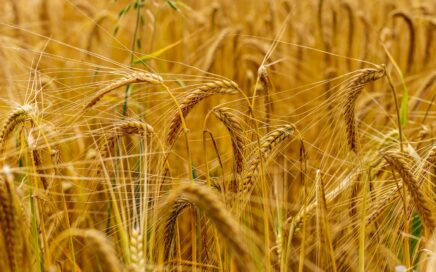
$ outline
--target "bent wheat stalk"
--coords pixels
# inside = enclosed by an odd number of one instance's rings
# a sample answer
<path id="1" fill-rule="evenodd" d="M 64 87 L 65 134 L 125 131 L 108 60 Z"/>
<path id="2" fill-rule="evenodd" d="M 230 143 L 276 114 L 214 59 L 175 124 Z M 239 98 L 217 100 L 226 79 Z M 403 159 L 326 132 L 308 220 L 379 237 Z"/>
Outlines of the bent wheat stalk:
<path id="1" fill-rule="evenodd" d="M 127 120 L 129 121 L 124 121 L 116 125 L 111 134 L 105 137 L 106 139 L 101 141 L 102 143 L 99 149 L 101 153 L 101 156 L 103 159 L 108 157 L 113 149 L 118 138 L 125 135 L 134 135 L 134 134 L 142 136 L 148 136 L 154 133 L 153 128 L 148 124 L 144 122 L 140 121 L 132 120 Z"/>
<path id="2" fill-rule="evenodd" d="M 147 83 L 155 85 L 161 84 L 163 81 L 162 77 L 156 74 L 147 72 L 134 72 L 120 79 L 115 81 L 109 85 L 102 89 L 98 91 L 94 97 L 86 104 L 82 111 L 81 117 L 87 111 L 98 103 L 105 95 L 118 88 L 124 86 L 135 83 Z"/>
<path id="3" fill-rule="evenodd" d="M 418 183 L 410 168 L 409 164 L 401 153 L 397 152 L 386 152 L 383 156 L 388 163 L 393 167 L 393 169 L 399 173 L 403 180 L 403 183 L 406 187 L 416 207 L 423 222 L 426 233 L 428 236 L 436 226 L 435 221 L 433 217 L 432 210 L 433 205 L 432 204 L 427 197 L 423 192 Z"/>
<path id="4" fill-rule="evenodd" d="M 219 94 L 234 94 L 238 93 L 239 89 L 238 85 L 234 82 L 229 80 L 218 80 L 211 82 L 207 83 L 195 90 L 188 94 L 180 104 L 180 109 L 178 109 L 171 115 L 173 116 L 170 122 L 170 128 L 167 134 L 166 142 L 170 147 L 174 144 L 180 131 L 181 125 L 182 124 L 181 115 L 185 118 L 194 107 L 201 101 L 207 98 L 212 95 Z"/>
<path id="5" fill-rule="evenodd" d="M 10 133 L 14 130 L 17 125 L 24 122 L 28 120 L 32 120 L 32 115 L 33 107 L 29 105 L 24 105 L 26 106 L 19 107 L 17 108 L 8 116 L 3 124 L 0 134 L 0 152 L 4 151 L 3 150 L 4 145 Z"/>
<path id="6" fill-rule="evenodd" d="M 261 164 L 261 160 L 265 161 L 275 148 L 277 146 L 289 138 L 293 136 L 296 130 L 294 125 L 284 125 L 272 131 L 260 139 L 260 150 L 254 152 L 253 156 L 249 159 L 248 164 L 245 168 L 246 173 L 243 178 L 242 185 L 239 190 L 244 193 L 248 192 L 252 187 L 256 179 L 257 179 Z"/>
<path id="7" fill-rule="evenodd" d="M 267 130 L 267 132 L 269 132 L 270 122 L 272 107 L 272 103 L 270 93 L 272 90 L 273 86 L 267 70 L 265 66 L 263 66 L 263 65 L 259 67 L 258 72 L 259 81 L 261 85 L 262 90 L 264 94 L 264 101 L 265 115 Z"/>
<path id="8" fill-rule="evenodd" d="M 176 205 L 180 199 L 184 199 L 194 204 L 201 210 L 214 222 L 224 241 L 231 250 L 229 252 L 234 254 L 237 271 L 256 271 L 255 267 L 250 256 L 244 236 L 239 227 L 237 222 L 226 208 L 224 203 L 220 199 L 212 190 L 206 186 L 191 182 L 191 183 L 181 185 L 173 191 L 168 197 L 162 208 L 161 216 L 164 216 L 164 222 L 169 222 L 173 216 L 179 214 L 176 212 L 185 206 L 182 201 L 180 205 Z"/>
<path id="9" fill-rule="evenodd" d="M 383 213 L 385 209 L 397 199 L 399 198 L 399 192 L 403 187 L 403 182 L 399 181 L 396 188 L 390 190 L 384 194 L 384 198 L 380 200 L 376 206 L 372 209 L 373 211 L 367 219 L 367 225 L 373 222 Z M 431 166 L 436 167 L 436 145 L 429 152 L 421 168 L 417 172 L 416 176 L 418 176 L 417 181 L 417 185 L 420 189 L 424 184 L 427 173 L 431 173 Z M 386 141 L 383 145 L 389 147 L 385 147 L 385 149 L 381 148 L 380 149 L 382 152 L 392 148 L 388 146 L 390 141 Z M 389 152 L 393 152 L 391 149 Z"/>
<path id="10" fill-rule="evenodd" d="M 123 267 L 118 258 L 117 254 L 110 241 L 105 237 L 103 233 L 94 229 L 85 229 L 71 228 L 66 230 L 57 236 L 52 242 L 49 247 L 48 252 L 51 256 L 55 257 L 55 250 L 59 250 L 58 246 L 62 241 L 71 237 L 80 237 L 86 240 L 88 246 L 99 258 L 102 271 L 115 272 L 124 271 Z"/>
<path id="11" fill-rule="evenodd" d="M 225 126 L 230 135 L 232 143 L 233 154 L 234 162 L 234 169 L 238 175 L 242 173 L 244 161 L 244 157 L 243 157 L 245 146 L 245 142 L 243 136 L 243 130 L 237 116 L 231 112 L 230 108 L 220 107 L 218 108 L 214 108 L 213 112 L 217 119 L 221 121 Z"/>
<path id="12" fill-rule="evenodd" d="M 14 204 L 14 195 L 15 191 L 13 183 L 10 179 L 1 177 L 0 180 L 0 224 L 3 234 L 5 240 L 6 248 L 9 264 L 11 271 L 17 271 L 20 263 L 20 255 L 18 248 L 18 242 L 19 236 L 18 229 L 19 225 L 17 221 L 17 217 L 16 210 Z"/>
<path id="13" fill-rule="evenodd" d="M 190 200 L 180 198 L 176 200 L 168 216 L 168 218 L 165 224 L 164 239 L 164 253 L 165 259 L 166 261 L 169 257 L 172 241 L 174 236 L 176 221 L 178 217 L 184 209 L 192 205 L 189 201 Z"/>
<path id="14" fill-rule="evenodd" d="M 371 82 L 379 79 L 385 76 L 385 69 L 383 65 L 381 65 L 376 68 L 370 68 L 362 69 L 358 70 L 356 75 L 344 86 L 343 90 L 345 94 L 344 109 L 344 114 L 346 126 L 347 136 L 348 142 L 350 149 L 356 153 L 358 152 L 356 136 L 357 132 L 355 117 L 355 107 L 356 101 L 362 90 L 367 84 Z"/>

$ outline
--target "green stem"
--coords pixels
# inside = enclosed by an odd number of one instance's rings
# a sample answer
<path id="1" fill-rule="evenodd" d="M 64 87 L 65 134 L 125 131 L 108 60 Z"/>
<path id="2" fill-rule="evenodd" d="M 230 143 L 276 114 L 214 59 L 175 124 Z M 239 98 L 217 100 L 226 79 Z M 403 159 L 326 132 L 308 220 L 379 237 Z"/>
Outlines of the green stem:
<path id="1" fill-rule="evenodd" d="M 132 66 L 134 62 L 134 58 L 136 43 L 137 35 L 139 27 L 140 17 L 141 16 L 140 11 L 141 13 L 142 0 L 137 0 L 136 3 L 137 9 L 136 16 L 136 20 L 131 49 L 131 53 L 130 66 Z M 130 85 L 127 85 L 125 90 L 125 94 L 122 112 L 122 116 L 126 116 L 127 112 L 127 105 L 129 94 L 130 89 Z"/>

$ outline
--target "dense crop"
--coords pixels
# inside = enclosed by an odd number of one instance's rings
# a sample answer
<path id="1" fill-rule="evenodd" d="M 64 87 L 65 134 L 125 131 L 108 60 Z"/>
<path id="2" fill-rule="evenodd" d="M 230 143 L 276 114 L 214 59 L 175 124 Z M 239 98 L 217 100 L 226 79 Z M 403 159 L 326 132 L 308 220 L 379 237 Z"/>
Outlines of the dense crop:
<path id="1" fill-rule="evenodd" d="M 4 0 L 0 2 L 0 209 L 0 271 L 396 271 L 436 271 L 436 87 L 436 5 L 434 0 L 411 1 L 285 0 Z"/>

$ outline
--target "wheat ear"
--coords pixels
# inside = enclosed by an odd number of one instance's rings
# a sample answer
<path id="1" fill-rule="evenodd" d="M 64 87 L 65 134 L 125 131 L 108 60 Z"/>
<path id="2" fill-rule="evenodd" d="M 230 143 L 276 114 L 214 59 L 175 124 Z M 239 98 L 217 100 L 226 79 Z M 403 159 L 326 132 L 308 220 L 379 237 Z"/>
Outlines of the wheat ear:
<path id="1" fill-rule="evenodd" d="M 355 107 L 356 101 L 362 90 L 364 86 L 371 82 L 381 78 L 385 76 L 385 70 L 384 66 L 380 66 L 376 68 L 370 68 L 362 69 L 358 70 L 356 75 L 347 83 L 343 89 L 345 93 L 344 110 L 344 115 L 345 119 L 348 143 L 351 150 L 357 153 L 356 127 L 355 114 Z"/>
<path id="2" fill-rule="evenodd" d="M 33 107 L 29 105 L 24 105 L 26 106 L 19 107 L 14 110 L 6 119 L 3 124 L 0 134 L 0 149 L 1 153 L 3 151 L 3 147 L 9 135 L 19 123 L 22 123 L 28 120 L 32 120 L 32 115 Z"/>
<path id="3" fill-rule="evenodd" d="M 8 259 L 11 271 L 17 271 L 19 263 L 20 256 L 18 248 L 18 232 L 17 215 L 14 203 L 14 197 L 15 191 L 13 182 L 10 179 L 1 177 L 0 180 L 0 223 L 3 234 L 6 244 Z"/>
<path id="4" fill-rule="evenodd" d="M 260 150 L 256 150 L 251 158 L 249 159 L 248 164 L 245 168 L 245 173 L 240 191 L 244 192 L 248 192 L 252 187 L 254 182 L 258 176 L 259 169 L 261 165 L 261 160 L 265 161 L 272 152 L 274 148 L 284 141 L 290 138 L 294 135 L 296 129 L 294 125 L 283 125 L 264 136 L 260 141 Z"/>
<path id="5" fill-rule="evenodd" d="M 192 205 L 187 199 L 180 198 L 175 201 L 173 206 L 169 214 L 166 223 L 165 221 L 164 242 L 164 254 L 166 261 L 169 257 L 172 242 L 174 235 L 175 229 L 175 225 L 178 217 L 184 209 Z"/>
<path id="6" fill-rule="evenodd" d="M 103 137 L 105 138 L 101 141 L 102 143 L 99 149 L 101 153 L 101 156 L 103 159 L 109 157 L 112 150 L 113 149 L 118 138 L 125 135 L 134 135 L 134 134 L 142 136 L 147 136 L 153 134 L 154 132 L 153 128 L 148 124 L 144 122 L 140 121 L 132 120 L 129 120 L 118 123 L 114 128 L 111 134 Z"/>
<path id="7" fill-rule="evenodd" d="M 231 112 L 230 108 L 220 107 L 218 108 L 214 108 L 213 112 L 217 119 L 221 121 L 229 132 L 232 141 L 232 145 L 234 162 L 234 168 L 237 174 L 241 174 L 243 169 L 244 159 L 243 154 L 244 156 L 245 143 L 243 130 L 237 116 Z"/>
<path id="8" fill-rule="evenodd" d="M 178 109 L 172 114 L 172 118 L 170 122 L 170 128 L 167 135 L 166 141 L 169 146 L 173 145 L 180 131 L 182 120 L 182 115 L 184 119 L 194 107 L 201 101 L 212 95 L 219 94 L 234 94 L 238 93 L 239 89 L 238 85 L 234 82 L 229 80 L 219 80 L 207 83 L 202 86 L 188 94 L 183 100 L 180 104 L 180 110 Z"/>
<path id="9" fill-rule="evenodd" d="M 225 204 L 220 199 L 209 187 L 194 183 L 190 183 L 181 185 L 173 191 L 168 197 L 163 207 L 162 214 L 168 223 L 168 217 L 178 213 L 174 213 L 174 207 L 178 207 L 176 204 L 179 199 L 185 199 L 191 203 L 195 204 L 200 210 L 204 211 L 207 216 L 215 223 L 218 232 L 220 232 L 224 241 L 231 250 L 229 252 L 234 253 L 237 271 L 256 271 L 255 267 L 251 259 L 243 233 L 241 232 L 237 222 L 226 208 Z"/>
<path id="10" fill-rule="evenodd" d="M 272 86 L 271 80 L 268 74 L 266 67 L 262 65 L 263 66 L 260 66 L 258 70 L 258 74 L 259 80 L 261 84 L 262 90 L 264 94 L 264 100 L 265 116 L 265 120 L 267 128 L 267 132 L 269 132 L 270 122 L 272 107 L 272 103 L 270 93 L 272 90 Z"/>
<path id="11" fill-rule="evenodd" d="M 143 245 L 143 236 L 140 229 L 138 228 L 133 228 L 131 232 L 130 239 L 130 252 L 131 260 L 132 264 L 131 267 L 133 271 L 138 272 L 145 271 L 145 263 Z"/>
<path id="12" fill-rule="evenodd" d="M 157 85 L 163 82 L 163 78 L 156 74 L 147 72 L 134 72 L 120 79 L 115 81 L 109 85 L 102 89 L 98 91 L 94 97 L 86 104 L 82 111 L 82 115 L 88 110 L 98 103 L 105 95 L 118 88 L 124 86 L 135 83 L 147 83 Z"/>
<path id="13" fill-rule="evenodd" d="M 383 156 L 388 163 L 399 173 L 403 180 L 403 183 L 406 187 L 419 213 L 424 225 L 427 234 L 431 233 L 431 232 L 436 226 L 435 221 L 433 217 L 431 208 L 433 205 L 422 191 L 415 177 L 412 173 L 409 163 L 407 162 L 402 154 L 398 152 L 386 152 Z"/>
<path id="14" fill-rule="evenodd" d="M 122 267 L 117 257 L 116 252 L 108 239 L 99 231 L 92 229 L 86 229 L 88 230 L 83 230 L 79 236 L 83 237 L 90 245 L 90 246 L 100 259 L 102 261 L 103 271 L 114 272 L 122 271 L 121 267 Z"/>
<path id="15" fill-rule="evenodd" d="M 118 258 L 115 250 L 112 244 L 106 237 L 103 233 L 94 229 L 87 229 L 69 228 L 60 234 L 52 241 L 48 250 L 48 254 L 51 254 L 51 256 L 55 256 L 55 250 L 58 250 L 58 246 L 62 241 L 71 237 L 79 237 L 83 238 L 86 242 L 87 247 L 99 258 L 102 271 L 113 272 L 117 272 L 124 271 L 123 267 Z"/>

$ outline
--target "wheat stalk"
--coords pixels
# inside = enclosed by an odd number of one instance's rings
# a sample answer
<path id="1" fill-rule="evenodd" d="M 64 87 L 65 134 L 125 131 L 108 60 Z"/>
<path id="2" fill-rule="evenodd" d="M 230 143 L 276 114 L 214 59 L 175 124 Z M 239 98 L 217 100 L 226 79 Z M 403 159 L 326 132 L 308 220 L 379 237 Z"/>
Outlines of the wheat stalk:
<path id="1" fill-rule="evenodd" d="M 86 104 L 82 111 L 81 117 L 87 111 L 98 103 L 105 95 L 118 88 L 124 86 L 135 83 L 147 83 L 155 85 L 162 84 L 163 80 L 159 75 L 153 73 L 145 72 L 134 72 L 120 79 L 115 81 L 109 85 L 102 89 L 98 91 L 94 97 Z"/>
<path id="2" fill-rule="evenodd" d="M 212 82 L 206 83 L 197 89 L 188 94 L 183 100 L 180 104 L 180 109 L 177 109 L 172 115 L 170 123 L 170 128 L 167 134 L 166 142 L 170 146 L 172 146 L 176 140 L 181 128 L 182 121 L 181 117 L 185 118 L 194 107 L 201 101 L 212 95 L 219 94 L 235 94 L 239 92 L 239 88 L 235 82 L 227 80 L 218 80 Z"/>
<path id="3" fill-rule="evenodd" d="M 14 204 L 14 185 L 12 181 L 8 178 L 4 179 L 3 177 L 0 177 L 0 223 L 4 238 L 6 243 L 8 259 L 11 271 L 15 271 L 19 268 L 20 260 L 20 254 L 18 248 L 18 241 L 19 237 L 16 210 Z"/>
<path id="4" fill-rule="evenodd" d="M 176 221 L 178 217 L 184 209 L 192 205 L 189 200 L 181 198 L 180 198 L 175 201 L 175 202 L 168 216 L 168 218 L 165 224 L 165 229 L 164 234 L 165 232 L 164 243 L 164 253 L 165 259 L 168 259 L 169 257 L 172 241 L 174 236 Z"/>
<path id="5" fill-rule="evenodd" d="M 24 122 L 28 120 L 33 120 L 33 107 L 29 105 L 24 105 L 26 106 L 19 107 L 14 110 L 6 119 L 3 124 L 0 134 L 0 151 L 3 151 L 3 148 L 6 141 L 10 133 L 14 130 L 17 125 Z"/>
<path id="6" fill-rule="evenodd" d="M 316 195 L 317 203 L 321 204 L 316 206 L 320 207 L 319 208 L 319 219 L 321 226 L 321 231 L 325 237 L 325 241 L 330 257 L 332 264 L 333 271 L 337 271 L 336 263 L 332 241 L 330 232 L 330 228 L 329 224 L 328 215 L 327 203 L 325 195 L 324 184 L 322 178 L 321 173 L 318 168 L 316 171 L 315 183 L 316 189 Z"/>
<path id="7" fill-rule="evenodd" d="M 234 169 L 238 175 L 242 173 L 244 162 L 244 157 L 245 141 L 243 135 L 243 130 L 237 116 L 231 112 L 230 108 L 220 107 L 218 108 L 214 108 L 213 112 L 217 119 L 221 121 L 225 126 L 230 135 L 232 142 L 232 146 L 234 162 Z"/>
<path id="8" fill-rule="evenodd" d="M 201 210 L 214 222 L 219 233 L 221 233 L 223 239 L 235 257 L 235 261 L 238 271 L 256 271 L 256 270 L 250 256 L 244 236 L 239 227 L 237 222 L 226 208 L 224 203 L 220 199 L 211 189 L 206 186 L 198 184 L 192 182 L 187 184 L 182 184 L 171 192 L 166 201 L 162 209 L 161 216 L 165 218 L 165 222 L 168 222 L 172 216 L 177 215 L 181 207 L 184 207 L 184 204 L 176 205 L 180 199 L 184 199 L 194 204 Z"/>
<path id="9" fill-rule="evenodd" d="M 354 16 L 353 9 L 349 2 L 345 1 L 341 3 L 341 7 L 345 9 L 347 13 L 348 19 L 348 37 L 347 48 L 347 52 L 346 56 L 348 57 L 347 60 L 347 68 L 351 70 L 352 66 L 351 58 L 353 54 L 354 33 Z"/>
<path id="10" fill-rule="evenodd" d="M 264 94 L 264 101 L 265 115 L 266 113 L 265 120 L 266 124 L 267 132 L 269 132 L 270 122 L 272 107 L 272 103 L 270 95 L 270 93 L 272 90 L 273 86 L 267 70 L 265 66 L 263 66 L 263 65 L 259 67 L 258 72 L 259 81 L 261 85 L 260 86 L 260 87 Z"/>
<path id="11" fill-rule="evenodd" d="M 295 129 L 294 125 L 283 125 L 264 136 L 260 141 L 260 150 L 254 152 L 253 156 L 249 159 L 248 164 L 245 168 L 245 173 L 240 190 L 244 193 L 248 192 L 252 187 L 254 182 L 258 176 L 258 174 L 261 164 L 261 160 L 265 161 L 275 148 L 277 146 L 281 143 L 294 135 L 296 129 Z"/>
<path id="12" fill-rule="evenodd" d="M 427 65 L 432 58 L 433 47 L 434 41 L 434 34 L 436 27 L 436 20 L 432 20 L 434 21 L 429 21 L 427 25 L 426 36 L 424 60 L 424 65 Z"/>
<path id="13" fill-rule="evenodd" d="M 121 267 L 122 267 L 117 257 L 116 252 L 108 239 L 99 231 L 92 229 L 88 229 L 79 231 L 81 232 L 76 235 L 82 237 L 89 243 L 90 248 L 95 252 L 97 256 L 99 256 L 102 262 L 101 264 L 104 270 L 110 272 L 115 272 L 122 271 Z"/>
<path id="14" fill-rule="evenodd" d="M 355 107 L 356 101 L 362 90 L 364 86 L 371 82 L 381 78 L 385 76 L 385 70 L 384 66 L 380 66 L 376 68 L 370 68 L 362 69 L 358 70 L 356 75 L 344 87 L 345 96 L 344 107 L 344 115 L 345 119 L 348 143 L 351 150 L 357 153 L 357 143 L 355 113 Z"/>
<path id="15" fill-rule="evenodd" d="M 55 256 L 55 250 L 59 250 L 58 247 L 62 241 L 71 237 L 79 237 L 83 238 L 86 242 L 88 248 L 97 256 L 98 256 L 100 261 L 99 264 L 101 267 L 102 271 L 114 272 L 118 272 L 123 271 L 123 267 L 118 258 L 115 250 L 111 242 L 107 239 L 103 233 L 97 230 L 93 229 L 87 229 L 69 228 L 60 234 L 51 242 L 47 253 L 51 256 Z"/>
<path id="16" fill-rule="evenodd" d="M 146 123 L 141 121 L 131 120 L 126 120 L 128 121 L 123 121 L 116 125 L 108 136 L 104 136 L 99 149 L 101 153 L 101 156 L 103 159 L 109 157 L 110 153 L 114 147 L 116 142 L 119 137 L 127 135 L 133 135 L 148 136 L 154 133 L 153 129 L 150 125 Z"/>
<path id="17" fill-rule="evenodd" d="M 416 179 L 411 170 L 409 164 L 401 153 L 397 152 L 386 152 L 383 156 L 388 163 L 399 173 L 403 180 L 403 183 L 406 187 L 421 217 L 427 234 L 431 233 L 431 232 L 436 226 L 435 221 L 432 214 L 432 204 L 427 197 L 422 191 L 417 180 Z"/>
<path id="18" fill-rule="evenodd" d="M 367 58 L 369 51 L 369 46 L 371 29 L 371 25 L 369 20 L 365 14 L 365 13 L 361 12 L 363 13 L 358 13 L 357 15 L 362 24 L 364 34 L 363 37 L 364 39 L 362 43 L 362 50 L 361 54 L 360 59 L 367 59 Z M 363 69 L 364 62 L 363 63 L 362 61 L 361 66 Z"/>

